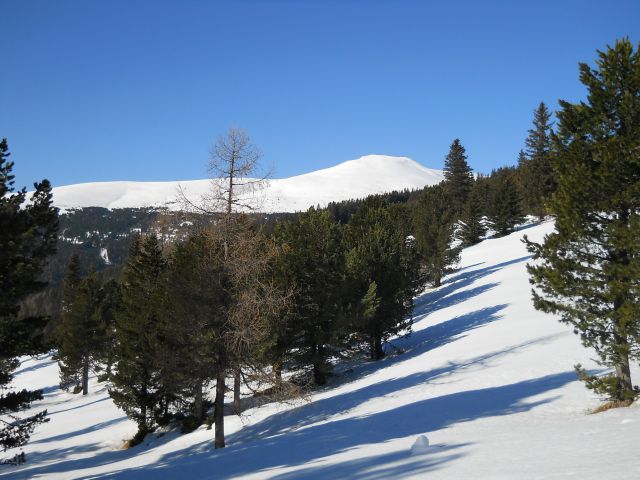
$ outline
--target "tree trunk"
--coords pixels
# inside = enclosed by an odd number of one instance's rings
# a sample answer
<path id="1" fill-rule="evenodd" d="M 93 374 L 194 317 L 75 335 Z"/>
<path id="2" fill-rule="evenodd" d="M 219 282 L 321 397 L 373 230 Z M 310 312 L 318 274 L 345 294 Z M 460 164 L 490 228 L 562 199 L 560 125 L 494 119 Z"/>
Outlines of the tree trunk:
<path id="1" fill-rule="evenodd" d="M 619 380 L 622 391 L 618 392 L 619 400 L 626 400 L 633 397 L 633 385 L 631 380 L 631 376 L 629 362 L 629 355 L 630 349 L 628 336 L 629 336 L 625 323 L 624 314 L 623 309 L 627 300 L 628 293 L 620 293 L 614 298 L 613 306 L 616 317 L 614 330 L 613 334 L 617 356 L 617 362 L 615 366 L 616 376 Z M 628 250 L 623 249 L 615 252 L 614 257 L 615 262 L 626 267 L 622 272 L 626 272 L 632 256 Z M 623 208 L 619 215 L 620 220 L 627 226 L 629 222 L 628 209 Z M 629 284 L 629 278 L 626 276 L 620 279 L 613 279 L 612 283 L 618 280 L 622 280 L 625 284 Z"/>
<path id="2" fill-rule="evenodd" d="M 318 386 L 321 386 L 326 384 L 326 377 L 323 371 L 322 370 L 320 363 L 316 362 L 313 365 L 313 370 L 314 384 Z"/>
<path id="3" fill-rule="evenodd" d="M 234 373 L 234 395 L 233 406 L 234 414 L 240 415 L 242 411 L 241 402 L 241 390 L 240 392 L 241 384 L 241 373 L 240 368 L 237 368 Z"/>
<path id="4" fill-rule="evenodd" d="M 370 345 L 370 356 L 372 360 L 379 360 L 384 358 L 384 351 L 382 347 L 382 340 L 380 334 L 375 334 L 372 339 Z"/>
<path id="5" fill-rule="evenodd" d="M 87 395 L 88 393 L 88 389 L 89 367 L 89 360 L 87 356 L 86 355 L 83 359 L 82 380 L 82 391 L 83 395 Z"/>
<path id="6" fill-rule="evenodd" d="M 618 400 L 626 400 L 633 396 L 633 387 L 631 377 L 629 359 L 629 345 L 626 331 L 622 328 L 617 327 L 614 333 L 614 340 L 616 345 L 616 349 L 618 353 L 615 368 L 616 376 L 620 383 L 621 389 L 618 393 L 619 397 Z"/>
<path id="7" fill-rule="evenodd" d="M 620 361 L 620 363 L 616 365 L 615 369 L 616 371 L 616 375 L 620 381 L 623 389 L 624 390 L 623 395 L 629 394 L 633 392 L 633 388 L 631 378 L 630 368 L 628 355 L 622 355 Z"/>
<path id="8" fill-rule="evenodd" d="M 215 405 L 214 415 L 215 433 L 215 442 L 214 446 L 216 449 L 225 447 L 224 430 L 224 410 L 225 388 L 225 378 L 226 370 L 219 365 L 216 380 L 216 394 L 214 403 Z"/>
<path id="9" fill-rule="evenodd" d="M 278 388 L 281 386 L 282 382 L 282 362 L 278 361 L 277 361 L 273 363 L 272 367 L 274 375 L 274 379 L 276 387 Z"/>
<path id="10" fill-rule="evenodd" d="M 313 350 L 313 371 L 314 385 L 321 386 L 326 384 L 326 376 L 324 370 L 324 350 L 322 346 L 316 343 Z"/>
<path id="11" fill-rule="evenodd" d="M 204 416 L 203 407 L 203 385 L 202 381 L 198 381 L 194 388 L 194 407 L 193 412 L 194 416 L 197 420 L 201 420 Z"/>

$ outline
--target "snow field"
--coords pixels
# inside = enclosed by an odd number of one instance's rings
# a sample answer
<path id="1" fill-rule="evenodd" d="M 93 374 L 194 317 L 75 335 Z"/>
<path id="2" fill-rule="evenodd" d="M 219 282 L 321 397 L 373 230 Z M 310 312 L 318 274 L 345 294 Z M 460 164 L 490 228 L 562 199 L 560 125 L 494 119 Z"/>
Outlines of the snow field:
<path id="1" fill-rule="evenodd" d="M 640 479 L 640 456 L 636 453 L 640 438 L 640 409 L 637 405 L 593 415 L 588 412 L 600 403 L 577 379 L 572 366 L 579 362 L 589 369 L 600 370 L 571 328 L 532 308 L 526 265 L 530 259 L 521 240 L 524 233 L 537 242 L 554 227 L 549 221 L 498 239 L 490 239 L 463 251 L 460 269 L 448 277 L 439 289 L 429 289 L 416 299 L 414 332 L 408 337 L 391 340 L 388 351 L 403 350 L 380 361 L 355 364 L 350 372 L 335 376 L 328 387 L 315 392 L 309 402 L 265 405 L 245 411 L 242 417 L 226 416 L 227 449 L 213 450 L 213 432 L 203 428 L 184 436 L 172 431 L 132 449 L 120 450 L 123 440 L 133 435 L 136 427 L 111 403 L 104 386 L 91 382 L 92 393 L 85 398 L 61 392 L 57 387 L 58 371 L 51 359 L 25 360 L 19 369 L 16 385 L 45 389 L 45 399 L 33 408 L 49 410 L 51 421 L 38 429 L 26 449 L 28 463 L 20 467 L 1 467 L 0 476 L 11 478 L 73 479 L 78 478 L 168 479 L 173 478 L 261 478 L 292 479 L 337 478 L 379 479 L 396 478 L 463 479 Z M 411 448 L 423 434 L 429 439 L 429 447 Z"/>

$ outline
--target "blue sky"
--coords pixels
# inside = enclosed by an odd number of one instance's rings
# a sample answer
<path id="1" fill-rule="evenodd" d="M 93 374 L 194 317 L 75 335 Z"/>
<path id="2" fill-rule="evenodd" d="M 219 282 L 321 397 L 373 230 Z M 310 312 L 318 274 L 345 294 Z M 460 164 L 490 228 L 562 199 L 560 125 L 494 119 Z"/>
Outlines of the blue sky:
<path id="1" fill-rule="evenodd" d="M 640 2 L 632 0 L 498 1 L 255 1 L 61 1 L 3 0 L 0 34 L 0 137 L 8 137 L 20 186 L 47 176 L 55 185 L 108 180 L 179 180 L 205 177 L 211 143 L 232 124 L 245 128 L 264 153 L 264 162 L 275 167 L 275 178 L 307 172 L 371 153 L 409 156 L 429 167 L 440 168 L 451 141 L 458 136 L 467 150 L 472 168 L 485 173 L 498 165 L 514 164 L 531 122 L 533 110 L 541 100 L 555 110 L 559 98 L 575 101 L 585 96 L 578 79 L 578 61 L 593 63 L 598 50 L 626 35 L 637 45 L 640 35 Z"/>

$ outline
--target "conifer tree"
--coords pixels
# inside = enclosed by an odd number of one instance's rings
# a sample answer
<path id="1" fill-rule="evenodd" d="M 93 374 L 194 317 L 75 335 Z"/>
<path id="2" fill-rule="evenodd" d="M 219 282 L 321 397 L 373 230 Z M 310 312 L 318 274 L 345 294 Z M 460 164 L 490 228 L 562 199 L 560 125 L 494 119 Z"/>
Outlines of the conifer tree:
<path id="1" fill-rule="evenodd" d="M 440 286 L 442 278 L 449 268 L 456 264 L 459 260 L 460 247 L 453 247 L 454 237 L 454 213 L 451 208 L 448 196 L 443 185 L 436 185 L 426 189 L 420 200 L 415 212 L 414 224 L 417 249 L 421 257 L 422 264 L 428 278 L 432 283 L 434 287 Z"/>
<path id="2" fill-rule="evenodd" d="M 141 442 L 146 434 L 155 429 L 157 419 L 163 414 L 163 403 L 166 399 L 165 392 L 162 387 L 161 372 L 157 364 L 159 341 L 158 335 L 161 318 L 165 311 L 163 301 L 165 297 L 164 280 L 166 265 L 158 239 L 154 234 L 143 238 L 137 238 L 133 241 L 128 262 L 125 269 L 122 285 L 122 304 L 116 315 L 115 371 L 111 377 L 110 395 L 116 405 L 124 410 L 126 414 L 138 424 L 138 431 L 130 443 L 135 444 Z"/>
<path id="3" fill-rule="evenodd" d="M 452 211 L 457 215 L 461 212 L 467 200 L 469 194 L 473 185 L 473 177 L 472 170 L 468 164 L 466 152 L 459 139 L 455 139 L 450 146 L 450 150 L 445 159 L 444 172 L 446 193 L 449 197 Z"/>
<path id="4" fill-rule="evenodd" d="M 217 376 L 217 369 L 221 363 L 226 364 L 230 353 L 227 336 L 229 326 L 225 310 L 230 302 L 230 279 L 224 264 L 224 245 L 223 238 L 210 229 L 197 231 L 185 241 L 177 245 L 171 257 L 168 274 L 170 289 L 166 315 L 163 319 L 161 330 L 164 340 L 159 363 L 163 371 L 162 376 L 164 385 L 176 396 L 192 404 L 191 412 L 196 426 L 204 417 L 203 403 L 204 387 Z"/>
<path id="5" fill-rule="evenodd" d="M 545 202 L 555 189 L 555 181 L 550 158 L 552 126 L 550 122 L 551 114 L 542 101 L 534 112 L 533 128 L 529 130 L 528 136 L 526 140 L 526 159 L 519 158 L 523 188 L 523 205 L 526 211 L 542 219 L 546 214 Z"/>
<path id="6" fill-rule="evenodd" d="M 486 228 L 483 222 L 482 205 L 482 200 L 480 196 L 480 191 L 474 186 L 461 214 L 459 224 L 458 237 L 464 247 L 469 246 L 479 243 L 486 232 Z"/>
<path id="7" fill-rule="evenodd" d="M 63 284 L 61 314 L 59 319 L 57 319 L 53 328 L 53 338 L 55 343 L 59 345 L 62 341 L 61 336 L 62 323 L 65 316 L 69 313 L 76 298 L 79 286 L 82 280 L 82 265 L 80 257 L 77 253 L 73 253 L 69 261 L 65 275 Z M 73 385 L 73 391 L 81 387 L 81 379 L 79 376 L 80 368 L 65 369 L 63 365 L 60 365 L 60 387 L 65 390 L 69 390 Z M 60 360 L 60 355 L 56 354 L 57 359 Z"/>
<path id="8" fill-rule="evenodd" d="M 401 218 L 392 216 L 392 209 L 381 198 L 371 197 L 364 202 L 352 217 L 345 231 L 347 253 L 346 258 L 349 282 L 349 288 L 353 329 L 364 337 L 369 346 L 371 360 L 377 360 L 385 355 L 381 344 L 391 336 L 410 329 L 412 324 L 413 298 L 421 286 L 419 275 L 419 261 L 413 244 L 407 241 L 409 233 L 402 225 Z"/>
<path id="9" fill-rule="evenodd" d="M 80 384 L 83 396 L 88 394 L 88 382 L 90 369 L 95 366 L 97 355 L 100 350 L 101 328 L 99 316 L 99 285 L 95 273 L 91 266 L 87 276 L 78 280 L 78 267 L 77 256 L 73 256 L 71 260 L 65 282 L 63 312 L 55 333 L 58 345 L 58 357 L 60 368 L 61 386 L 66 387 L 71 383 Z"/>
<path id="10" fill-rule="evenodd" d="M 35 192 L 28 203 L 26 189 L 15 191 L 12 171 L 14 163 L 8 160 L 9 155 L 7 139 L 1 139 L 0 144 L 0 388 L 0 415 L 2 419 L 0 430 L 0 447 L 4 450 L 24 445 L 37 425 L 47 420 L 45 411 L 26 417 L 19 417 L 19 412 L 27 408 L 33 401 L 42 399 L 42 391 L 16 390 L 11 388 L 12 372 L 19 364 L 18 356 L 38 353 L 45 351 L 40 338 L 47 318 L 20 316 L 21 302 L 29 296 L 42 290 L 47 284 L 40 278 L 49 257 L 56 252 L 58 221 L 58 211 L 52 205 L 51 185 L 47 180 L 34 184 Z"/>
<path id="11" fill-rule="evenodd" d="M 514 231 L 516 226 L 524 221 L 524 217 L 521 206 L 521 201 L 514 178 L 514 173 L 512 169 L 502 168 L 492 172 L 490 180 L 490 194 L 488 212 L 488 219 L 491 226 L 496 233 L 496 236 L 504 236 L 509 234 Z"/>
<path id="12" fill-rule="evenodd" d="M 96 338 L 96 342 L 93 353 L 98 367 L 105 370 L 102 380 L 110 378 L 115 360 L 114 353 L 116 338 L 116 316 L 121 304 L 121 292 L 120 285 L 116 280 L 112 279 L 105 282 L 99 290 L 99 298 L 97 308 L 97 329 L 95 333 Z"/>
<path id="13" fill-rule="evenodd" d="M 585 346 L 595 349 L 602 364 L 615 370 L 614 374 L 601 377 L 589 376 L 581 369 L 581 377 L 586 380 L 588 387 L 617 401 L 632 400 L 639 392 L 631 383 L 630 360 L 639 356 L 640 308 L 640 158 L 640 54 L 627 38 L 601 52 L 594 68 L 580 63 L 580 79 L 588 91 L 586 102 L 575 104 L 565 101 L 560 102 L 557 133 L 554 138 L 552 161 L 558 188 L 551 198 L 550 206 L 556 218 L 555 231 L 546 236 L 542 244 L 527 243 L 537 262 L 529 267 L 533 291 L 534 305 L 541 311 L 560 314 L 560 320 L 573 326 Z"/>
<path id="14" fill-rule="evenodd" d="M 291 285 L 294 289 L 289 312 L 286 316 L 285 332 L 288 326 L 294 328 L 296 333 L 292 340 L 294 361 L 299 365 L 312 367 L 313 380 L 316 385 L 325 385 L 331 366 L 328 360 L 341 340 L 339 329 L 341 317 L 344 310 L 344 290 L 345 280 L 343 242 L 341 225 L 333 221 L 327 210 L 317 210 L 312 207 L 294 221 L 278 226 L 275 233 L 281 252 L 277 260 L 276 275 L 283 289 Z"/>

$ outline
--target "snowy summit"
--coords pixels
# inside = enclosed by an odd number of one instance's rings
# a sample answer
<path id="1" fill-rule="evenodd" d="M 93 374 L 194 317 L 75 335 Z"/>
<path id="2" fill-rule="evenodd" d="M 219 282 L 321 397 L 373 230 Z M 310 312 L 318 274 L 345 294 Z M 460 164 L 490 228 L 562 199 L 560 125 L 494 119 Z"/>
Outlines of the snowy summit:
<path id="1" fill-rule="evenodd" d="M 430 169 L 409 158 L 380 155 L 367 155 L 354 160 L 346 161 L 335 166 L 305 174 L 283 179 L 271 179 L 258 196 L 264 212 L 288 212 L 303 211 L 312 206 L 326 206 L 329 202 L 360 198 L 375 194 L 407 189 L 418 189 L 441 182 L 444 178 L 441 170 Z M 122 181 L 85 183 L 53 188 L 54 205 L 63 209 L 71 209 L 89 207 L 120 208 L 166 207 L 175 211 L 182 208 L 180 188 L 190 201 L 197 204 L 210 191 L 211 179 L 185 181 L 151 182 Z"/>

